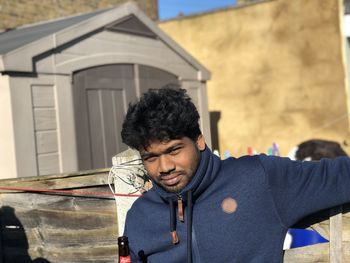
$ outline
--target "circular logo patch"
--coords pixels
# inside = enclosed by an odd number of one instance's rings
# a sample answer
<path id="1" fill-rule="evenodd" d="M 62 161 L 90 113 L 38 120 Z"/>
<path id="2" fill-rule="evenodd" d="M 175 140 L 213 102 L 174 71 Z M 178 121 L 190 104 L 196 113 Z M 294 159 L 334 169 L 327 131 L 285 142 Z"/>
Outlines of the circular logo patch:
<path id="1" fill-rule="evenodd" d="M 230 214 L 235 212 L 237 208 L 238 205 L 237 204 L 236 200 L 230 197 L 228 197 L 224 199 L 221 204 L 222 210 L 226 213 Z"/>

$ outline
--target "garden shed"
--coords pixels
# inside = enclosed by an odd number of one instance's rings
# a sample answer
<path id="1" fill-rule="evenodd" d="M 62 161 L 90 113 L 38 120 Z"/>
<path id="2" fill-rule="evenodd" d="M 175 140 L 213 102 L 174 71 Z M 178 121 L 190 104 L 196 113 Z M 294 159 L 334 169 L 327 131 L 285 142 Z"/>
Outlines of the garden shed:
<path id="1" fill-rule="evenodd" d="M 169 83 L 178 83 L 188 90 L 198 107 L 201 115 L 201 127 L 210 146 L 209 117 L 206 90 L 206 82 L 211 77 L 208 70 L 163 32 L 134 4 L 128 3 L 117 7 L 47 22 L 25 26 L 0 33 L 0 162 L 1 178 L 23 177 L 101 168 L 111 166 L 111 158 L 117 153 L 125 150 L 126 146 L 122 144 L 120 136 L 121 124 L 129 102 L 133 101 L 149 88 L 158 88 Z"/>

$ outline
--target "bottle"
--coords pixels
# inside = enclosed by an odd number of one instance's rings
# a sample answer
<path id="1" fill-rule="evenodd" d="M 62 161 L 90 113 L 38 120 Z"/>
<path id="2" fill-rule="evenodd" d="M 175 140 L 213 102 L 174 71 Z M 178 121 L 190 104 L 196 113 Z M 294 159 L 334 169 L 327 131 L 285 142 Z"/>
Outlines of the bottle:
<path id="1" fill-rule="evenodd" d="M 118 243 L 119 263 L 131 263 L 131 260 L 129 246 L 128 237 L 126 236 L 120 236 L 122 237 L 118 237 Z"/>

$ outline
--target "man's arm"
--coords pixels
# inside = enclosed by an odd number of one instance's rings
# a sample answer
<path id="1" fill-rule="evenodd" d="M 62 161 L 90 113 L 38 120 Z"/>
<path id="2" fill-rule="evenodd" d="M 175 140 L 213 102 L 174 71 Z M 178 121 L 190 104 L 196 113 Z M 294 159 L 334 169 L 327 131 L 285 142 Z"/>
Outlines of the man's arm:
<path id="1" fill-rule="evenodd" d="M 345 203 L 350 202 L 350 159 L 346 157 L 340 157 L 333 160 L 325 159 L 318 161 L 308 162 L 292 161 L 288 158 L 283 158 L 261 155 L 259 157 L 266 173 L 268 185 L 278 213 L 282 222 L 286 227 L 290 227 L 302 218 L 317 211 L 339 205 Z"/>

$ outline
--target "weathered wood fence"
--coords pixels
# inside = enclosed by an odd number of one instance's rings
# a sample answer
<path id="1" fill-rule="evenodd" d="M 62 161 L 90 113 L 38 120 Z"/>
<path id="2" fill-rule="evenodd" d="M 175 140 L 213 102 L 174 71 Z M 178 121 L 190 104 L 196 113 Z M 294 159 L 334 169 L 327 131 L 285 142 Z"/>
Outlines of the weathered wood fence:
<path id="1" fill-rule="evenodd" d="M 118 228 L 116 203 L 113 197 L 105 194 L 110 192 L 108 185 L 108 169 L 78 173 L 0 180 L 0 230 L 0 263 L 49 262 L 53 263 L 74 262 L 117 262 L 117 244 Z M 350 263 L 350 204 L 327 211 L 331 215 L 330 220 L 326 218 L 317 223 L 313 224 L 314 228 L 331 242 L 302 248 L 286 250 L 284 262 L 292 263 L 339 262 Z M 50 193 L 27 191 L 3 190 L 7 187 L 18 188 L 60 190 L 66 190 L 67 192 L 54 192 Z"/>
<path id="2" fill-rule="evenodd" d="M 350 204 L 345 204 L 345 205 L 326 210 L 314 216 L 311 222 L 314 221 L 311 227 L 319 232 L 324 237 L 330 241 L 329 243 L 324 243 L 300 248 L 287 250 L 284 258 L 284 262 L 293 263 L 297 262 L 304 263 L 319 263 L 323 262 L 332 263 L 350 263 Z"/>
<path id="3" fill-rule="evenodd" d="M 0 190 L 0 220 L 1 224 L 0 241 L 0 263 L 53 262 L 61 263 L 68 262 L 117 262 L 117 243 L 118 229 L 115 198 L 104 194 L 110 192 L 107 181 L 108 175 L 108 169 L 70 174 L 66 174 L 4 180 L 0 180 L 0 187 L 59 190 L 63 189 L 67 191 L 63 193 L 49 193 L 10 191 Z M 81 193 L 89 192 L 93 194 L 70 194 L 71 190 Z"/>

